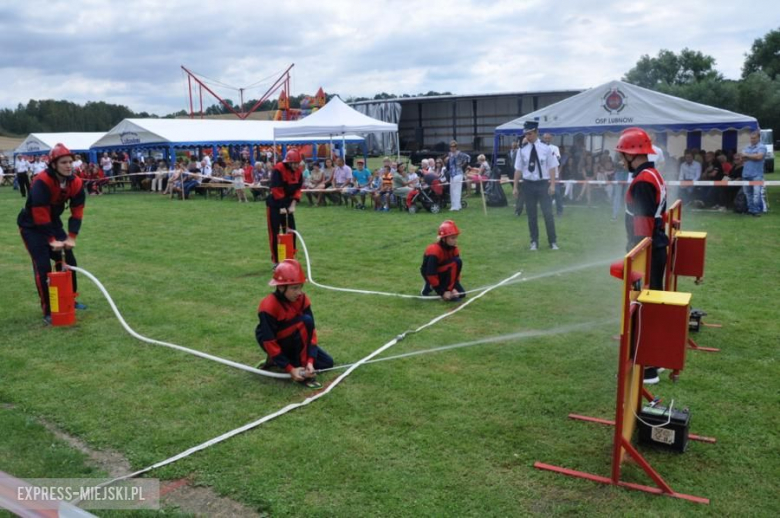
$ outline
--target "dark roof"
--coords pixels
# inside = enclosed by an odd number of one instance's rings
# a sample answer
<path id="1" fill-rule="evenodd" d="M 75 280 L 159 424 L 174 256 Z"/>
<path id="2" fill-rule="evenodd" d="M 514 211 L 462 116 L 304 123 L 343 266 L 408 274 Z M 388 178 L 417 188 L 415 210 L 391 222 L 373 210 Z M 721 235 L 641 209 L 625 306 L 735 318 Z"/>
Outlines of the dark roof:
<path id="1" fill-rule="evenodd" d="M 517 96 L 549 94 L 569 94 L 574 95 L 582 92 L 584 89 L 569 89 L 567 90 L 542 90 L 536 91 L 514 92 L 478 93 L 474 94 L 456 95 L 423 96 L 407 97 L 399 97 L 387 99 L 380 99 L 352 102 L 348 102 L 349 105 L 355 105 L 388 102 L 397 102 L 401 103 L 410 102 L 463 99 L 486 98 L 496 97 Z"/>

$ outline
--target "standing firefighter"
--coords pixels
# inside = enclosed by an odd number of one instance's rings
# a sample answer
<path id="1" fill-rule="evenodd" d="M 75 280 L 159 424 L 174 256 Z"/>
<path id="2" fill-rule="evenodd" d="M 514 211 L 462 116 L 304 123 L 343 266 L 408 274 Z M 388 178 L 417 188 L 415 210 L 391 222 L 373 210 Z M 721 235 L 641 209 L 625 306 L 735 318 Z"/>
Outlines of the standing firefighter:
<path id="1" fill-rule="evenodd" d="M 268 356 L 264 367 L 275 366 L 289 373 L 294 381 L 309 382 L 310 386 L 316 386 L 314 381 L 316 370 L 331 368 L 335 362 L 325 351 L 318 347 L 314 319 L 309 298 L 301 291 L 306 279 L 300 263 L 293 259 L 285 259 L 275 269 L 269 284 L 277 289 L 261 301 L 258 308 L 259 323 L 256 328 L 256 339 Z"/>
<path id="2" fill-rule="evenodd" d="M 420 270 L 425 282 L 421 295 L 426 296 L 435 291 L 443 300 L 452 301 L 458 301 L 465 296 L 465 291 L 460 282 L 462 263 L 457 245 L 457 240 L 460 232 L 453 220 L 445 220 L 438 229 L 438 241 L 428 246 L 425 251 L 423 261 Z"/>
<path id="3" fill-rule="evenodd" d="M 302 184 L 302 171 L 300 167 L 301 157 L 298 151 L 293 149 L 287 152 L 283 161 L 276 164 L 272 170 L 270 180 L 270 195 L 266 198 L 268 231 L 272 262 L 275 268 L 279 262 L 278 257 L 278 241 L 277 237 L 281 229 L 296 229 L 294 215 L 297 202 L 300 201 Z"/>
<path id="4" fill-rule="evenodd" d="M 626 212 L 625 223 L 628 237 L 627 250 L 633 249 L 643 238 L 648 237 L 652 240 L 650 277 L 650 288 L 654 290 L 663 290 L 664 271 L 667 258 L 667 248 L 669 240 L 664 230 L 663 216 L 666 209 L 666 188 L 663 178 L 648 158 L 654 152 L 651 140 L 644 130 L 637 128 L 629 128 L 623 131 L 615 150 L 620 153 L 633 177 L 626 194 Z M 652 366 L 646 366 L 644 370 L 644 384 L 655 384 L 659 382 L 658 369 Z"/>
<path id="5" fill-rule="evenodd" d="M 35 177 L 25 206 L 19 214 L 17 220 L 22 239 L 32 259 L 33 271 L 45 322 L 51 325 L 51 312 L 48 283 L 48 275 L 52 270 L 51 261 L 55 261 L 55 266 L 58 271 L 62 270 L 61 256 L 64 250 L 65 262 L 73 267 L 77 265 L 73 250 L 81 225 L 85 201 L 85 193 L 81 179 L 73 173 L 73 155 L 67 147 L 58 142 L 52 149 L 48 168 Z M 67 203 L 70 208 L 71 215 L 68 221 L 67 234 L 64 228 L 61 218 Z M 76 272 L 72 272 L 73 293 L 77 292 Z M 83 304 L 76 302 L 75 309 L 86 309 Z"/>
<path id="6" fill-rule="evenodd" d="M 633 177 L 626 194 L 626 213 L 625 222 L 628 238 L 627 251 L 633 249 L 644 237 L 652 238 L 650 288 L 654 290 L 662 290 L 665 265 L 667 258 L 667 248 L 669 241 L 664 229 L 663 215 L 666 209 L 666 187 L 662 177 L 647 156 L 653 153 L 652 141 L 646 132 L 639 128 L 629 128 L 623 131 L 615 149 L 621 154 Z"/>

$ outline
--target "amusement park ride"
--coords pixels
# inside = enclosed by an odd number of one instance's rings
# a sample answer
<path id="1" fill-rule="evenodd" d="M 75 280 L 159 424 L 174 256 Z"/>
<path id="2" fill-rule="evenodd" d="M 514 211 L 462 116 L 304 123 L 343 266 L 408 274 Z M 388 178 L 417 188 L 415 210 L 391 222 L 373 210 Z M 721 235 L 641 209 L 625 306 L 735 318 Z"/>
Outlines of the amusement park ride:
<path id="1" fill-rule="evenodd" d="M 203 89 L 221 103 L 223 107 L 240 119 L 245 120 L 276 92 L 280 91 L 278 102 L 278 107 L 273 120 L 282 121 L 298 120 L 316 111 L 325 105 L 327 98 L 321 86 L 314 96 L 306 96 L 302 99 L 300 108 L 290 108 L 290 72 L 295 64 L 291 64 L 271 85 L 249 110 L 244 111 L 244 93 L 248 88 L 231 87 L 239 92 L 239 99 L 238 110 L 209 87 L 206 82 L 184 66 L 180 68 L 187 74 L 189 106 L 189 117 L 194 119 L 197 115 L 202 119 L 204 114 L 203 101 Z M 199 112 L 194 111 L 193 88 L 193 80 L 196 84 L 199 101 Z"/>

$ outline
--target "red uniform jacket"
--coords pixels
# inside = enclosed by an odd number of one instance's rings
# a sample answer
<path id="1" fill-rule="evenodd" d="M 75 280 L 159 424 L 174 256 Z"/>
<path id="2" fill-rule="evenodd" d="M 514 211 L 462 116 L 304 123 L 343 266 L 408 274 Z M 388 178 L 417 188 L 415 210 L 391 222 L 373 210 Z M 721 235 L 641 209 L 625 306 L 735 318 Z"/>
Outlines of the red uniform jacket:
<path id="1" fill-rule="evenodd" d="M 625 221 L 628 238 L 628 251 L 638 244 L 645 237 L 651 237 L 654 248 L 664 247 L 668 245 L 668 238 L 665 233 L 663 220 L 666 209 L 666 187 L 662 177 L 650 161 L 639 166 L 626 193 L 626 217 Z"/>
<path id="2" fill-rule="evenodd" d="M 450 247 L 440 241 L 428 246 L 425 251 L 423 261 L 421 268 L 421 272 L 430 286 L 440 295 L 449 289 L 447 286 L 440 286 L 439 273 L 446 271 L 459 255 L 459 249 L 456 247 Z M 458 282 L 461 279 L 452 279 L 452 283 Z"/>
<path id="3" fill-rule="evenodd" d="M 64 238 L 63 225 L 61 218 L 67 203 L 69 203 L 71 215 L 68 221 L 68 236 L 75 239 L 80 229 L 86 197 L 84 192 L 82 179 L 74 175 L 61 182 L 52 169 L 48 169 L 35 176 L 25 205 L 17 219 L 18 226 L 40 232 L 47 236 L 49 242 Z"/>
<path id="4" fill-rule="evenodd" d="M 268 207 L 279 208 L 288 208 L 293 200 L 300 201 L 302 184 L 302 171 L 299 167 L 291 171 L 287 167 L 283 162 L 279 162 L 274 167 L 271 173 L 270 180 L 270 195 L 266 199 Z"/>
<path id="5" fill-rule="evenodd" d="M 303 293 L 295 302 L 288 302 L 280 292 L 274 292 L 265 297 L 260 303 L 258 309 L 258 315 L 260 322 L 256 329 L 256 338 L 275 364 L 289 372 L 294 368 L 289 359 L 285 354 L 277 341 L 293 335 L 297 331 L 301 332 L 302 337 L 307 332 L 302 320 L 304 314 L 308 315 L 313 319 L 309 297 Z M 316 329 L 312 335 L 309 347 L 301 347 L 300 365 L 305 366 L 314 361 L 312 348 L 317 345 Z"/>

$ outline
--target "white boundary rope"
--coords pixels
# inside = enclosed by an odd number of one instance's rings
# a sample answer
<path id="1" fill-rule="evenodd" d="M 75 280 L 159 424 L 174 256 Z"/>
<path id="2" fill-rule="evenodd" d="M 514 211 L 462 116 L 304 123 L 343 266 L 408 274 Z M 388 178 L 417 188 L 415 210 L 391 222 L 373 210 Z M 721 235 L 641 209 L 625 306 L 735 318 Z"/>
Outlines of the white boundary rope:
<path id="1" fill-rule="evenodd" d="M 409 299 L 428 300 L 441 300 L 441 296 L 435 295 L 424 296 L 422 295 L 414 295 L 366 290 L 348 288 L 336 287 L 322 284 L 318 282 L 313 278 L 312 269 L 312 264 L 308 250 L 305 241 L 300 233 L 293 229 L 288 230 L 295 234 L 301 243 L 306 261 L 308 273 L 308 281 L 312 284 L 323 289 L 350 293 L 376 295 L 396 297 Z M 475 293 L 490 288 L 496 287 L 497 285 L 487 286 L 465 291 L 465 294 Z"/>
<path id="2" fill-rule="evenodd" d="M 494 289 L 512 281 L 522 273 L 518 272 L 488 288 L 464 303 L 441 315 L 412 331 L 402 333 L 351 366 L 324 389 L 312 396 L 298 403 L 290 404 L 277 411 L 267 415 L 257 420 L 202 443 L 176 455 L 138 471 L 113 479 L 96 487 L 107 486 L 119 481 L 135 477 L 161 467 L 165 466 L 189 456 L 263 424 L 296 409 L 309 405 L 328 394 L 357 368 L 396 344 L 410 334 L 417 333 L 462 310 Z"/>
<path id="3" fill-rule="evenodd" d="M 149 338 L 139 334 L 128 325 L 120 313 L 111 297 L 106 289 L 99 280 L 87 271 L 81 268 L 67 265 L 67 268 L 84 275 L 95 284 L 107 300 L 111 308 L 125 330 L 133 337 L 144 342 L 155 345 L 159 345 L 177 350 L 242 370 L 263 376 L 280 379 L 290 379 L 290 375 L 262 370 L 256 368 L 185 347 L 178 345 Z"/>
<path id="4" fill-rule="evenodd" d="M 665 184 L 671 186 L 698 186 L 721 187 L 754 186 L 780 186 L 780 180 L 725 180 L 713 181 L 699 180 L 695 181 L 687 180 L 666 180 Z M 631 180 L 564 180 L 556 179 L 555 184 L 586 184 L 603 186 L 608 185 L 629 185 Z M 187 171 L 183 171 L 179 174 L 186 176 L 194 176 L 210 180 L 210 183 L 223 183 L 225 189 L 233 186 L 233 180 L 226 177 L 206 176 L 201 173 L 194 173 Z M 501 179 L 469 177 L 464 179 L 462 183 L 491 183 L 512 184 L 513 180 L 507 177 Z M 149 177 L 157 174 L 164 174 L 171 175 L 172 171 L 164 173 L 154 172 L 128 173 L 101 178 L 107 180 L 137 176 Z M 349 188 L 339 187 L 334 187 L 323 189 L 312 189 L 302 188 L 301 192 L 322 193 L 340 193 Z M 244 188 L 256 188 L 269 189 L 268 184 L 246 183 Z M 449 185 L 449 182 L 441 182 L 440 185 Z M 522 178 L 518 183 L 523 183 Z M 90 179 L 83 179 L 89 182 Z"/>

